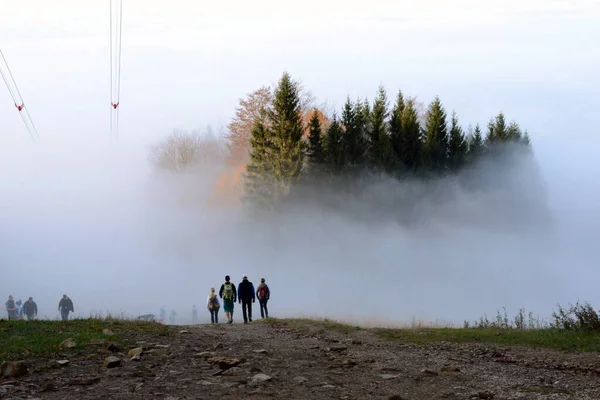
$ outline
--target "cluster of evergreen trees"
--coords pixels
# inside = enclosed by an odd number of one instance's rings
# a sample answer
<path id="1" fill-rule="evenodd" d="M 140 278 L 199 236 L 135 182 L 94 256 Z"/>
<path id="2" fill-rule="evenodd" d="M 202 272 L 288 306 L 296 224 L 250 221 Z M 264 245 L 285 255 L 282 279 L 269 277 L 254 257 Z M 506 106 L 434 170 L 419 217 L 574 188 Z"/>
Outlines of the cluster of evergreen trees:
<path id="1" fill-rule="evenodd" d="M 328 126 L 323 126 L 316 109 L 308 125 L 309 135 L 305 137 L 300 101 L 300 88 L 288 73 L 284 73 L 275 90 L 272 102 L 255 121 L 250 140 L 250 158 L 245 179 L 245 199 L 253 205 L 270 209 L 277 208 L 289 195 L 293 187 L 309 184 L 321 187 L 342 181 L 346 183 L 353 177 L 369 172 L 371 176 L 390 176 L 400 180 L 409 177 L 424 179 L 455 173 L 484 157 L 492 157 L 499 144 L 513 142 L 530 149 L 530 137 L 515 123 L 507 123 L 502 112 L 490 121 L 485 136 L 478 125 L 472 132 L 465 133 L 454 112 L 449 118 L 439 98 L 435 98 L 430 104 L 424 116 L 420 116 L 414 99 L 407 99 L 399 92 L 391 109 L 384 88 L 380 87 L 374 102 L 347 100 L 339 117 L 334 114 Z"/>

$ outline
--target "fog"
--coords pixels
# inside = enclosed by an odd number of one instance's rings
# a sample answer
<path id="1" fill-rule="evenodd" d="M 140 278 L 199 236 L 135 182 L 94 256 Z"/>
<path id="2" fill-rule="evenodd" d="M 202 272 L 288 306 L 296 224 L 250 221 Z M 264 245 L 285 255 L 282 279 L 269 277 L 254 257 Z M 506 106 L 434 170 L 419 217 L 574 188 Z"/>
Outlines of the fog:
<path id="1" fill-rule="evenodd" d="M 157 2 L 124 5 L 123 103 L 119 141 L 108 140 L 108 22 L 101 6 L 58 4 L 51 13 L 45 3 L 33 8 L 15 5 L 0 18 L 3 50 L 43 140 L 31 144 L 8 95 L 0 90 L 0 297 L 35 298 L 42 318 L 58 318 L 57 305 L 64 292 L 74 300 L 75 316 L 86 317 L 93 313 L 137 315 L 175 309 L 180 323 L 190 322 L 192 304 L 206 321 L 205 303 L 210 287 L 218 289 L 227 273 L 237 285 L 245 272 L 256 286 L 263 276 L 272 290 L 271 316 L 316 316 L 374 324 L 400 324 L 410 320 L 458 322 L 492 314 L 505 305 L 511 314 L 521 307 L 547 317 L 556 304 L 584 300 L 599 305 L 596 234 L 600 227 L 600 175 L 597 114 L 600 82 L 596 71 L 600 55 L 594 39 L 600 34 L 598 5 L 591 1 L 570 9 L 566 2 L 538 2 L 523 10 L 517 1 L 498 2 L 503 13 L 465 0 L 450 13 L 441 10 L 428 18 L 430 8 L 436 4 L 387 7 L 388 2 L 374 2 L 368 14 L 349 8 L 333 26 L 327 18 L 336 10 L 334 2 L 322 2 L 322 14 L 306 6 L 291 25 L 272 22 L 291 10 L 275 9 L 254 25 L 250 13 L 263 9 L 230 12 L 219 5 L 172 7 L 167 11 Z M 474 195 L 456 189 L 452 182 L 437 182 L 434 188 L 447 187 L 454 194 L 440 206 L 423 201 L 412 216 L 423 221 L 406 225 L 380 220 L 371 201 L 349 205 L 362 214 L 359 220 L 307 204 L 282 217 L 278 224 L 254 225 L 240 208 L 215 195 L 220 166 L 175 175 L 155 174 L 149 161 L 150 146 L 177 128 L 195 129 L 205 125 L 226 126 L 240 97 L 262 85 L 272 83 L 287 69 L 320 99 L 339 109 L 347 95 L 373 98 L 378 83 L 385 84 L 391 98 L 398 88 L 426 103 L 438 94 L 449 111 L 455 108 L 463 125 L 479 122 L 482 126 L 500 109 L 530 132 L 538 175 L 515 168 L 509 173 L 514 185 L 505 191 L 491 190 Z M 369 187 L 369 195 L 378 201 L 407 187 L 389 180 Z M 510 208 L 498 206 L 514 194 L 531 196 L 537 201 Z M 487 182 L 501 173 L 483 165 L 472 179 Z M 529 216 L 543 214 L 543 222 Z M 241 320 L 237 304 L 234 319 Z M 309 34 L 300 28 L 314 26 Z M 410 190 L 424 190 L 416 183 Z"/>
<path id="2" fill-rule="evenodd" d="M 373 324 L 397 324 L 412 320 L 462 322 L 506 306 L 510 312 L 522 307 L 546 316 L 559 301 L 594 300 L 597 292 L 593 279 L 597 260 L 593 237 L 600 224 L 593 217 L 600 210 L 595 200 L 599 182 L 591 160 L 595 153 L 565 142 L 546 141 L 535 147 L 535 162 L 541 165 L 543 184 L 521 165 L 513 168 L 511 192 L 489 189 L 474 196 L 457 190 L 439 205 L 427 204 L 427 197 L 411 212 L 421 217 L 408 226 L 374 217 L 378 200 L 395 191 L 418 187 L 418 183 L 381 182 L 368 188 L 369 199 L 351 206 L 362 217 L 358 219 L 308 204 L 265 224 L 256 224 L 239 207 L 213 201 L 218 168 L 203 168 L 181 173 L 160 174 L 153 171 L 147 146 L 137 143 L 75 143 L 69 147 L 47 143 L 3 150 L 0 165 L 2 223 L 0 233 L 2 272 L 0 292 L 24 299 L 32 295 L 40 308 L 40 317 L 56 318 L 59 298 L 64 292 L 74 300 L 77 317 L 107 312 L 132 316 L 158 312 L 161 306 L 178 311 L 178 322 L 189 322 L 192 304 L 197 306 L 205 319 L 205 300 L 211 286 L 218 289 L 226 273 L 237 283 L 245 272 L 256 285 L 263 276 L 272 289 L 271 312 L 273 316 L 320 316 Z M 497 179 L 502 172 L 481 164 L 476 170 L 474 181 Z M 536 196 L 532 203 L 502 208 L 508 197 Z M 560 144 L 564 154 L 578 153 L 579 157 L 557 157 L 552 147 Z M 542 219 L 525 220 L 545 207 Z"/>

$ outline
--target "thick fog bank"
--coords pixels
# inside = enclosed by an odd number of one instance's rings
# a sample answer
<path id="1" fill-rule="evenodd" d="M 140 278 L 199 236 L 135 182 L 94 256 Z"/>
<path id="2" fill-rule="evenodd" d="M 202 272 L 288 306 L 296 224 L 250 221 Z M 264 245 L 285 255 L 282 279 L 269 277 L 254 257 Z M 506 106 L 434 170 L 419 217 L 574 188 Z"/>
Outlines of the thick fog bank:
<path id="1" fill-rule="evenodd" d="M 515 312 L 520 306 L 546 316 L 557 303 L 581 299 L 595 302 L 597 256 L 592 243 L 600 223 L 591 215 L 600 215 L 595 199 L 598 191 L 598 170 L 590 167 L 594 151 L 572 147 L 581 157 L 554 159 L 552 141 L 534 145 L 536 164 L 513 164 L 521 167 L 498 170 L 482 164 L 459 179 L 486 184 L 486 190 L 468 191 L 461 182 L 446 180 L 424 186 L 417 182 L 380 181 L 368 188 L 368 196 L 345 206 L 347 210 L 331 210 L 306 202 L 274 220 L 258 225 L 237 206 L 213 200 L 219 167 L 178 174 L 155 174 L 148 165 L 148 147 L 140 144 L 44 146 L 1 149 L 0 166 L 0 296 L 35 297 L 42 317 L 56 318 L 59 297 L 66 292 L 75 302 L 76 315 L 85 316 L 95 312 L 134 315 L 159 312 L 160 306 L 178 311 L 177 323 L 190 323 L 192 305 L 198 306 L 202 318 L 206 319 L 205 302 L 210 286 L 218 289 L 226 273 L 237 284 L 245 272 L 256 285 L 263 276 L 272 289 L 271 316 L 316 316 L 384 324 L 403 322 L 412 319 L 458 321 L 475 318 L 504 306 Z M 381 207 L 394 208 L 385 202 L 390 193 L 405 192 L 408 187 L 424 196 L 411 199 L 411 224 L 381 218 Z M 431 191 L 451 194 L 446 201 L 432 201 Z M 507 187 L 493 183 L 502 176 L 511 178 Z M 351 217 L 347 209 L 360 214 L 361 218 Z M 242 310 L 236 305 L 236 318 Z"/>

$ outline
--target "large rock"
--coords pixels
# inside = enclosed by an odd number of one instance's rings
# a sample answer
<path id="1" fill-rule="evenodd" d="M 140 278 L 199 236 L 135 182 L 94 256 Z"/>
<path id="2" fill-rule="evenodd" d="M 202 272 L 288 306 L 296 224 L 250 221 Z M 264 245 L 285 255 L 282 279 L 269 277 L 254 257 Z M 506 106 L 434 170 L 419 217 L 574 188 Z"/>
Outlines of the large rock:
<path id="1" fill-rule="evenodd" d="M 113 336 L 114 334 L 115 333 L 111 330 L 107 328 L 103 329 L 103 334 L 104 334 L 108 336 Z"/>
<path id="2" fill-rule="evenodd" d="M 71 362 L 68 360 L 58 360 L 56 361 L 59 366 L 65 366 L 69 364 Z"/>
<path id="3" fill-rule="evenodd" d="M 216 357 L 212 357 L 207 360 L 208 364 L 218 365 L 220 369 L 228 369 L 236 366 L 243 362 L 243 360 L 239 359 L 232 358 Z"/>
<path id="4" fill-rule="evenodd" d="M 128 355 L 133 357 L 136 356 L 141 356 L 144 351 L 143 347 L 139 347 L 129 350 Z"/>
<path id="5" fill-rule="evenodd" d="M 3 362 L 0 366 L 0 376 L 5 377 L 10 377 L 14 378 L 19 377 L 26 375 L 28 371 L 26 363 L 23 361 L 17 361 L 15 362 L 11 361 Z"/>
<path id="6" fill-rule="evenodd" d="M 111 357 L 107 357 L 104 362 L 104 366 L 107 368 L 113 368 L 121 366 L 121 359 L 117 357 L 113 356 L 109 356 Z"/>
<path id="7" fill-rule="evenodd" d="M 63 342 L 59 344 L 59 350 L 69 349 L 74 348 L 77 346 L 73 339 L 70 338 L 63 341 Z"/>

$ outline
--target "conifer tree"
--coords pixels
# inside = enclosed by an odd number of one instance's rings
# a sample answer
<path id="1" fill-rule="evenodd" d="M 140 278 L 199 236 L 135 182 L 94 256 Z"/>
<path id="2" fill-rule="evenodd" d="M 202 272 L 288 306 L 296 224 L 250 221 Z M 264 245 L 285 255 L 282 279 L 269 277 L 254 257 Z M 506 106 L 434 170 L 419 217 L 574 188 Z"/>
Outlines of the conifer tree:
<path id="1" fill-rule="evenodd" d="M 390 140 L 392 148 L 394 152 L 397 168 L 405 169 L 405 153 L 406 149 L 405 136 L 402 124 L 402 116 L 405 108 L 405 104 L 402 92 L 399 90 L 397 97 L 396 103 L 393 108 L 391 114 L 389 126 L 390 132 Z"/>
<path id="2" fill-rule="evenodd" d="M 325 156 L 322 141 L 322 129 L 321 124 L 317 110 L 315 109 L 312 116 L 311 120 L 309 122 L 309 133 L 308 142 L 307 157 L 311 167 L 319 167 L 323 165 L 325 160 Z"/>
<path id="3" fill-rule="evenodd" d="M 434 100 L 429 106 L 425 130 L 424 154 L 425 164 L 428 168 L 435 172 L 440 172 L 444 170 L 447 164 L 448 148 L 448 138 L 446 117 L 446 113 L 438 96 Z"/>
<path id="4" fill-rule="evenodd" d="M 484 142 L 483 135 L 480 128 L 479 124 L 477 124 L 474 131 L 472 136 L 469 138 L 468 145 L 468 157 L 470 161 L 473 161 L 479 157 L 483 153 L 484 147 Z"/>
<path id="5" fill-rule="evenodd" d="M 393 162 L 393 153 L 386 123 L 388 112 L 388 107 L 387 96 L 384 88 L 380 85 L 370 116 L 369 143 L 369 163 L 373 168 L 381 170 L 388 170 Z"/>
<path id="6" fill-rule="evenodd" d="M 274 209 L 274 192 L 275 188 L 273 178 L 273 150 L 268 131 L 263 123 L 264 119 L 264 113 L 262 116 L 257 119 L 251 132 L 250 143 L 250 162 L 247 164 L 244 185 L 244 200 L 248 202 L 254 207 L 263 210 Z"/>
<path id="7" fill-rule="evenodd" d="M 359 165 L 363 163 L 365 152 L 365 142 L 363 132 L 363 114 L 362 106 L 360 102 L 353 103 L 348 97 L 342 112 L 342 118 L 341 122 L 343 129 L 342 141 L 344 156 L 344 161 L 347 167 L 351 170 L 355 170 Z"/>
<path id="8" fill-rule="evenodd" d="M 269 113 L 270 130 L 273 146 L 273 175 L 280 191 L 276 193 L 277 198 L 287 194 L 291 186 L 297 179 L 301 173 L 303 160 L 303 146 L 302 137 L 303 131 L 299 87 L 297 83 L 293 81 L 290 75 L 286 72 L 279 81 L 274 93 L 274 98 L 272 108 Z"/>
<path id="9" fill-rule="evenodd" d="M 466 161 L 467 150 L 467 143 L 465 139 L 465 136 L 459 124 L 457 114 L 453 112 L 451 120 L 451 125 L 449 139 L 449 147 L 448 160 L 450 169 L 454 171 L 458 170 Z"/>
<path id="10" fill-rule="evenodd" d="M 422 166 L 422 162 L 423 140 L 419 118 L 414 99 L 407 100 L 401 117 L 403 134 L 403 150 L 402 161 L 406 169 L 414 173 Z"/>
<path id="11" fill-rule="evenodd" d="M 328 128 L 325 141 L 325 158 L 328 169 L 333 175 L 338 175 L 342 170 L 344 166 L 344 150 L 342 140 L 343 131 L 340 122 L 334 114 L 332 122 Z"/>

